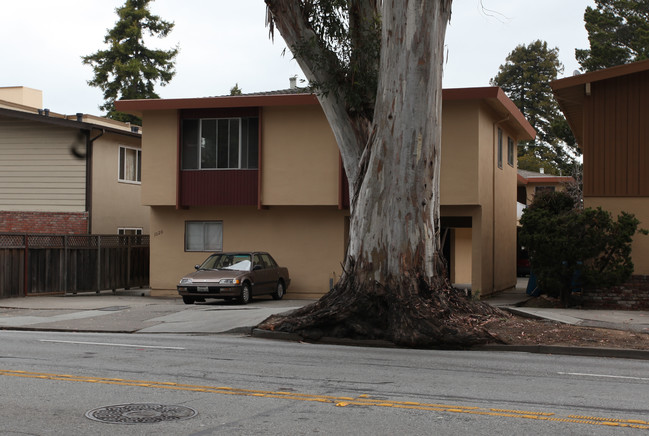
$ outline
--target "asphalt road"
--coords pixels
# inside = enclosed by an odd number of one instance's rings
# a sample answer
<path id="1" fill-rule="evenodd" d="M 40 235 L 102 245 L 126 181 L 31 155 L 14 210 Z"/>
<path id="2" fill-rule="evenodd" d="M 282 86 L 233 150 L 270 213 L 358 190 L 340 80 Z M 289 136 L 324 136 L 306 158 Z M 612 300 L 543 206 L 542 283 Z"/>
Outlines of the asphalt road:
<path id="1" fill-rule="evenodd" d="M 1 331 L 0 336 L 0 396 L 0 435 L 301 435 L 407 435 L 536 434 L 607 435 L 646 434 L 649 430 L 649 365 L 647 361 L 498 352 L 472 352 L 349 347 L 264 340 L 237 335 L 199 336 L 178 335 L 21 332 Z M 183 420 L 130 424 L 101 422 L 88 418 L 87 412 L 97 409 L 115 413 L 109 406 L 129 404 L 180 406 L 197 411 L 196 416 Z M 119 411 L 119 419 L 135 415 L 153 419 L 160 409 L 153 407 L 145 412 Z"/>

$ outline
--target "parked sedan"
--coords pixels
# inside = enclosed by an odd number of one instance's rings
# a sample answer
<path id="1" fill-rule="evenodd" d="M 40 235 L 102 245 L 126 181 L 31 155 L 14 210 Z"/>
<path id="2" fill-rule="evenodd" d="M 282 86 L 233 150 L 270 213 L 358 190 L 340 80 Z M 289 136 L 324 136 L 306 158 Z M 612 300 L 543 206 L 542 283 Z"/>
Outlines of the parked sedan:
<path id="1" fill-rule="evenodd" d="M 215 253 L 210 256 L 200 265 L 195 266 L 196 271 L 183 277 L 177 287 L 178 293 L 182 296 L 184 304 L 192 304 L 197 301 L 203 301 L 207 298 L 214 298 L 230 300 L 236 299 L 243 304 L 249 303 L 255 295 L 271 295 L 276 301 L 283 297 L 290 283 L 288 268 L 280 267 L 268 253 L 262 252 L 231 252 L 229 253 Z"/>

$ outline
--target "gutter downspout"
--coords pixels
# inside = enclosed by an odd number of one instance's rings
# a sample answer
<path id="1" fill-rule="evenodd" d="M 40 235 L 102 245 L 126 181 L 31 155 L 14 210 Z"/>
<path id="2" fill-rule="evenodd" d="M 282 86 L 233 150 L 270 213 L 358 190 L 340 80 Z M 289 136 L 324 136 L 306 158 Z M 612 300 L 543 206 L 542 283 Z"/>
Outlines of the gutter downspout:
<path id="1" fill-rule="evenodd" d="M 92 234 L 92 203 L 93 195 L 92 191 L 93 187 L 92 178 L 93 174 L 92 167 L 93 150 L 94 142 L 105 134 L 105 129 L 101 129 L 100 133 L 93 138 L 90 138 L 91 131 L 87 131 L 86 152 L 86 208 L 88 212 L 88 224 L 87 226 L 88 234 Z"/>

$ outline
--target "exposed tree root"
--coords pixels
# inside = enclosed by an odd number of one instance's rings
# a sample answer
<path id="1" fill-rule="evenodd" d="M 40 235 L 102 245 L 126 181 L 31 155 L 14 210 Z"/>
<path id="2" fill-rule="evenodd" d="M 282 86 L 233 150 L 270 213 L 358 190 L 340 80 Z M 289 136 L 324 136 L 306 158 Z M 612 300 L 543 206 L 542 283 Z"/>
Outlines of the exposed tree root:
<path id="1" fill-rule="evenodd" d="M 316 340 L 326 337 L 360 339 L 387 340 L 399 346 L 429 348 L 461 348 L 479 344 L 500 341 L 481 326 L 494 316 L 508 316 L 485 303 L 472 300 L 443 280 L 433 284 L 413 277 L 404 277 L 385 286 L 369 280 L 357 284 L 357 274 L 348 274 L 331 291 L 316 302 L 286 315 L 273 315 L 257 326 L 261 329 L 295 333 L 308 340 Z"/>

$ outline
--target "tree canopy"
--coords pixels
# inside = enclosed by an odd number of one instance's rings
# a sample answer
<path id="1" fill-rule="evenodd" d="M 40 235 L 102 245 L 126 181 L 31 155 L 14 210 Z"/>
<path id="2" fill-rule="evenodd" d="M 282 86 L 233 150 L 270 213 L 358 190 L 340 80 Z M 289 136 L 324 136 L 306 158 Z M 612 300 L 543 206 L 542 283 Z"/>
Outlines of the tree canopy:
<path id="1" fill-rule="evenodd" d="M 109 118 L 141 124 L 137 117 L 116 111 L 113 103 L 119 99 L 134 99 L 159 98 L 154 89 L 157 82 L 163 87 L 175 76 L 175 58 L 178 53 L 178 47 L 169 50 L 151 49 L 145 46 L 144 35 L 161 38 L 166 37 L 173 29 L 175 23 L 162 20 L 159 16 L 152 14 L 149 9 L 149 3 L 154 0 L 126 0 L 124 6 L 115 9 L 119 18 L 114 27 L 108 31 L 103 41 L 109 48 L 82 57 L 82 63 L 93 67 L 94 78 L 87 83 L 103 90 L 104 102 L 100 107 Z"/>
<path id="2" fill-rule="evenodd" d="M 588 34 L 590 49 L 575 49 L 575 55 L 583 70 L 588 72 L 641 60 L 649 58 L 649 2 L 645 0 L 595 0 L 596 8 L 587 7 L 584 16 L 585 26 Z"/>
<path id="3" fill-rule="evenodd" d="M 558 48 L 549 48 L 546 41 L 537 40 L 528 45 L 520 44 L 507 56 L 505 64 L 501 65 L 496 76 L 489 81 L 491 85 L 500 86 L 519 109 L 537 132 L 536 140 L 519 143 L 518 154 L 518 168 L 537 172 L 542 167 L 549 173 L 560 174 L 571 174 L 575 164 L 574 156 L 579 154 L 571 131 L 553 96 L 550 82 L 556 79 L 564 69 L 558 57 Z"/>

